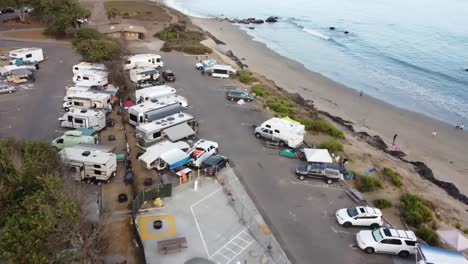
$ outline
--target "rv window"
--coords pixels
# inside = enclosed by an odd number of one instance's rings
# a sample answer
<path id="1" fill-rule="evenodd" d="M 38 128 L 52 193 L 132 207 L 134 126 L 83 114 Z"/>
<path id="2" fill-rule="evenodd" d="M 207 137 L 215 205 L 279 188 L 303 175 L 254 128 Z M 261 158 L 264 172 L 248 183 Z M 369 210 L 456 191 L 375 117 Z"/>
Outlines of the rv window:
<path id="1" fill-rule="evenodd" d="M 74 122 L 80 124 L 81 124 L 85 121 L 82 119 L 75 119 Z"/>
<path id="2" fill-rule="evenodd" d="M 108 105 L 109 104 L 111 100 L 109 98 L 107 101 Z"/>
<path id="3" fill-rule="evenodd" d="M 89 80 L 89 77 L 85 76 L 82 78 L 85 80 Z"/>
<path id="4" fill-rule="evenodd" d="M 24 57 L 29 58 L 33 57 L 32 56 L 32 54 L 28 54 Z"/>
<path id="5" fill-rule="evenodd" d="M 213 73 L 218 74 L 228 74 L 228 71 L 227 70 L 215 69 L 213 72 Z"/>
<path id="6" fill-rule="evenodd" d="M 69 114 L 68 118 L 68 122 L 72 122 L 73 120 L 73 116 L 70 116 Z"/>
<path id="7" fill-rule="evenodd" d="M 77 72 L 79 69 L 78 67 L 74 67 L 74 68 Z"/>
<path id="8" fill-rule="evenodd" d="M 70 167 L 69 171 L 71 172 L 69 173 L 76 173 L 77 171 L 76 167 Z"/>
<path id="9" fill-rule="evenodd" d="M 159 58 L 158 57 L 157 62 L 161 62 L 161 59 Z"/>
<path id="10" fill-rule="evenodd" d="M 160 132 L 153 133 L 153 139 L 156 139 L 161 137 L 161 132 L 159 131 Z"/>
<path id="11" fill-rule="evenodd" d="M 132 114 L 130 114 L 129 117 L 130 120 L 134 122 L 138 122 L 138 119 L 136 115 Z"/>
<path id="12" fill-rule="evenodd" d="M 272 127 L 269 125 L 265 125 L 265 127 L 270 128 Z"/>
<path id="13" fill-rule="evenodd" d="M 93 167 L 96 168 L 100 168 L 102 167 L 98 164 L 94 164 Z"/>
<path id="14" fill-rule="evenodd" d="M 132 61 L 129 60 L 125 61 L 125 64 L 131 64 L 131 62 Z"/>
<path id="15" fill-rule="evenodd" d="M 269 129 L 264 128 L 263 127 L 262 132 L 267 133 L 269 132 Z"/>
<path id="16" fill-rule="evenodd" d="M 58 143 L 63 144 L 64 140 L 61 138 L 57 140 L 56 143 Z"/>
<path id="17" fill-rule="evenodd" d="M 102 173 L 101 171 L 95 170 L 94 169 L 94 174 L 99 175 L 103 174 Z"/>
<path id="18" fill-rule="evenodd" d="M 143 123 L 143 117 L 140 116 L 140 123 Z"/>
<path id="19" fill-rule="evenodd" d="M 274 130 L 275 133 L 280 133 L 280 131 L 278 130 Z"/>
<path id="20" fill-rule="evenodd" d="M 151 62 L 154 64 L 155 63 L 155 59 L 153 57 Z"/>
<path id="21" fill-rule="evenodd" d="M 74 102 L 74 105 L 77 106 L 82 106 L 85 105 L 81 102 Z"/>

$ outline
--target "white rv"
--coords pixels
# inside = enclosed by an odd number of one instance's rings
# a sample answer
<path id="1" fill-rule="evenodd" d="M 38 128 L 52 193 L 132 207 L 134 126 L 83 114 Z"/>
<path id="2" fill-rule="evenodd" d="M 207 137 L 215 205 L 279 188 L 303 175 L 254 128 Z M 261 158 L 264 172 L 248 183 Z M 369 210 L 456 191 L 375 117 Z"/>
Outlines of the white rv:
<path id="1" fill-rule="evenodd" d="M 59 120 L 62 127 L 75 128 L 91 128 L 100 131 L 106 127 L 106 115 L 103 110 L 95 109 L 82 109 L 72 108 L 62 116 Z"/>
<path id="2" fill-rule="evenodd" d="M 163 85 L 159 86 L 154 86 L 141 89 L 135 91 L 135 95 L 136 101 L 140 102 L 147 101 L 149 100 L 176 94 L 176 89 L 166 85 Z"/>
<path id="3" fill-rule="evenodd" d="M 195 143 L 191 149 L 187 151 L 187 153 L 190 157 L 190 165 L 194 167 L 200 167 L 204 161 L 208 159 L 210 157 L 218 153 L 218 143 L 211 141 L 201 139 Z"/>
<path id="4" fill-rule="evenodd" d="M 11 60 L 12 64 L 17 59 L 27 62 L 35 63 L 42 62 L 44 59 L 43 50 L 40 48 L 20 48 L 22 49 L 18 49 L 10 51 L 9 56 L 12 61 Z"/>
<path id="5" fill-rule="evenodd" d="M 159 72 L 155 69 L 150 67 L 138 67 L 140 68 L 135 68 L 130 70 L 129 73 L 130 80 L 134 83 L 139 84 L 146 81 L 152 81 L 150 80 L 156 81 L 160 76 Z"/>
<path id="6" fill-rule="evenodd" d="M 137 143 L 140 148 L 145 149 L 150 146 L 166 138 L 173 142 L 195 135 L 195 134 L 198 129 L 198 122 L 191 115 L 184 113 L 177 113 L 154 121 L 150 123 L 139 126 L 136 129 L 136 133 Z"/>
<path id="7" fill-rule="evenodd" d="M 263 123 L 255 129 L 255 136 L 258 138 L 262 138 L 273 141 L 278 141 L 281 147 L 286 145 L 292 148 L 299 146 L 303 142 L 305 133 L 305 126 L 297 122 L 292 121 L 281 118 L 271 118 Z"/>
<path id="8" fill-rule="evenodd" d="M 89 86 L 87 87 L 96 86 L 102 86 L 108 84 L 108 73 L 104 71 L 94 70 L 88 70 L 84 71 L 81 71 L 74 75 L 73 78 L 73 83 L 77 86 Z"/>
<path id="9" fill-rule="evenodd" d="M 58 153 L 63 161 L 68 167 L 73 176 L 76 180 L 98 182 L 109 182 L 111 177 L 116 176 L 117 164 L 116 154 L 112 153 L 79 149 L 80 148 L 65 148 Z"/>
<path id="10" fill-rule="evenodd" d="M 92 91 L 84 91 L 78 92 L 68 94 L 64 97 L 63 110 L 68 111 L 71 107 L 85 109 L 93 108 L 104 109 L 109 109 L 111 102 L 111 95 L 107 93 L 96 92 Z"/>
<path id="11" fill-rule="evenodd" d="M 107 67 L 104 64 L 96 63 L 81 62 L 73 66 L 73 73 L 74 75 L 84 71 L 102 71 L 106 72 L 107 71 Z"/>
<path id="12" fill-rule="evenodd" d="M 164 159 L 164 154 L 174 149 L 179 149 L 183 151 L 187 151 L 190 147 L 186 142 L 180 141 L 174 143 L 166 140 L 156 144 L 147 148 L 145 153 L 138 158 L 140 162 L 142 162 L 144 166 L 148 169 L 154 168 L 157 170 L 162 170 L 167 168 L 167 163 Z"/>
<path id="13" fill-rule="evenodd" d="M 157 102 L 145 101 L 145 102 L 132 106 L 128 108 L 129 122 L 131 125 L 138 126 L 173 114 L 178 113 L 185 109 L 177 102 L 173 101 L 167 103 L 163 102 Z"/>
<path id="14" fill-rule="evenodd" d="M 230 78 L 231 75 L 235 75 L 236 74 L 236 70 L 231 66 L 229 65 L 225 65 L 217 64 L 212 67 L 211 74 L 212 77 L 220 78 L 224 79 L 226 78 Z"/>
<path id="15" fill-rule="evenodd" d="M 164 65 L 160 55 L 154 54 L 134 54 L 136 55 L 129 56 L 125 59 L 124 66 L 124 70 L 128 70 L 139 67 L 150 67 L 158 69 L 163 67 Z"/>

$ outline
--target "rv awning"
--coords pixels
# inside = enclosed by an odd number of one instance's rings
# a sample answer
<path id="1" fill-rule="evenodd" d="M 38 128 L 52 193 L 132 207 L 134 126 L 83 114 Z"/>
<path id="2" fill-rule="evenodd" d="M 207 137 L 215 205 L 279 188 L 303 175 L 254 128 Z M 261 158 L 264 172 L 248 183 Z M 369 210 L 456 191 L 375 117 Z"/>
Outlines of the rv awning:
<path id="1" fill-rule="evenodd" d="M 421 254 L 425 261 L 425 263 L 444 264 L 468 264 L 468 260 L 464 256 L 462 253 L 457 252 L 443 249 L 429 246 L 425 245 L 419 245 L 418 250 Z"/>
<path id="2" fill-rule="evenodd" d="M 190 161 L 190 158 L 188 154 L 183 151 L 179 149 L 174 149 L 169 151 L 162 154 L 160 155 L 161 159 L 165 161 L 169 166 L 171 170 L 182 166 L 186 164 Z"/>
<path id="3" fill-rule="evenodd" d="M 164 132 L 170 140 L 174 142 L 187 137 L 191 136 L 195 134 L 194 130 L 186 123 L 182 123 L 182 124 L 177 125 L 164 130 Z"/>
<path id="4" fill-rule="evenodd" d="M 304 151 L 305 156 L 307 161 L 309 162 L 324 163 L 333 163 L 333 160 L 329 153 L 327 149 L 317 149 L 305 148 Z"/>

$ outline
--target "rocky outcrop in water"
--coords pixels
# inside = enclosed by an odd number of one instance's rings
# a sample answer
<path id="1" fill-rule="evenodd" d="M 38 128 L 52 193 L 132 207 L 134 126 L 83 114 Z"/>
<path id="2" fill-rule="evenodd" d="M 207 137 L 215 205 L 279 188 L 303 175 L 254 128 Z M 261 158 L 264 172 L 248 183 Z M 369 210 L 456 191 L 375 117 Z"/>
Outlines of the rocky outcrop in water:
<path id="1" fill-rule="evenodd" d="M 272 16 L 268 17 L 265 21 L 265 22 L 272 23 L 278 22 L 278 17 L 274 16 Z"/>

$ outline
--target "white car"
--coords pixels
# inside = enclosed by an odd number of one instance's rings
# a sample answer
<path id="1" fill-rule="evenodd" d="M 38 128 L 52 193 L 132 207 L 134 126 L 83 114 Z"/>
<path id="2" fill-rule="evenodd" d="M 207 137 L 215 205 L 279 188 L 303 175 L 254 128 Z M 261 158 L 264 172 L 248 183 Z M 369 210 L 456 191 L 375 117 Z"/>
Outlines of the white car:
<path id="1" fill-rule="evenodd" d="M 5 93 L 12 93 L 16 91 L 16 88 L 14 86 L 4 85 L 0 85 L 0 94 Z"/>
<path id="2" fill-rule="evenodd" d="M 380 228 L 372 230 L 363 230 L 356 234 L 356 239 L 357 245 L 368 254 L 377 253 L 393 254 L 405 258 L 411 254 L 415 254 L 415 249 L 417 241 L 416 235 L 412 231 L 406 230 L 400 230 L 384 228 Z"/>
<path id="3" fill-rule="evenodd" d="M 195 143 L 192 148 L 187 151 L 187 153 L 190 157 L 190 164 L 191 166 L 199 168 L 205 160 L 206 160 L 210 157 L 218 153 L 218 143 L 211 141 L 201 139 Z"/>
<path id="4" fill-rule="evenodd" d="M 336 212 L 336 218 L 339 224 L 346 228 L 353 226 L 367 226 L 373 229 L 377 228 L 383 225 L 382 215 L 381 210 L 377 208 L 370 207 L 358 206 L 360 207 L 346 208 L 341 209 Z"/>

